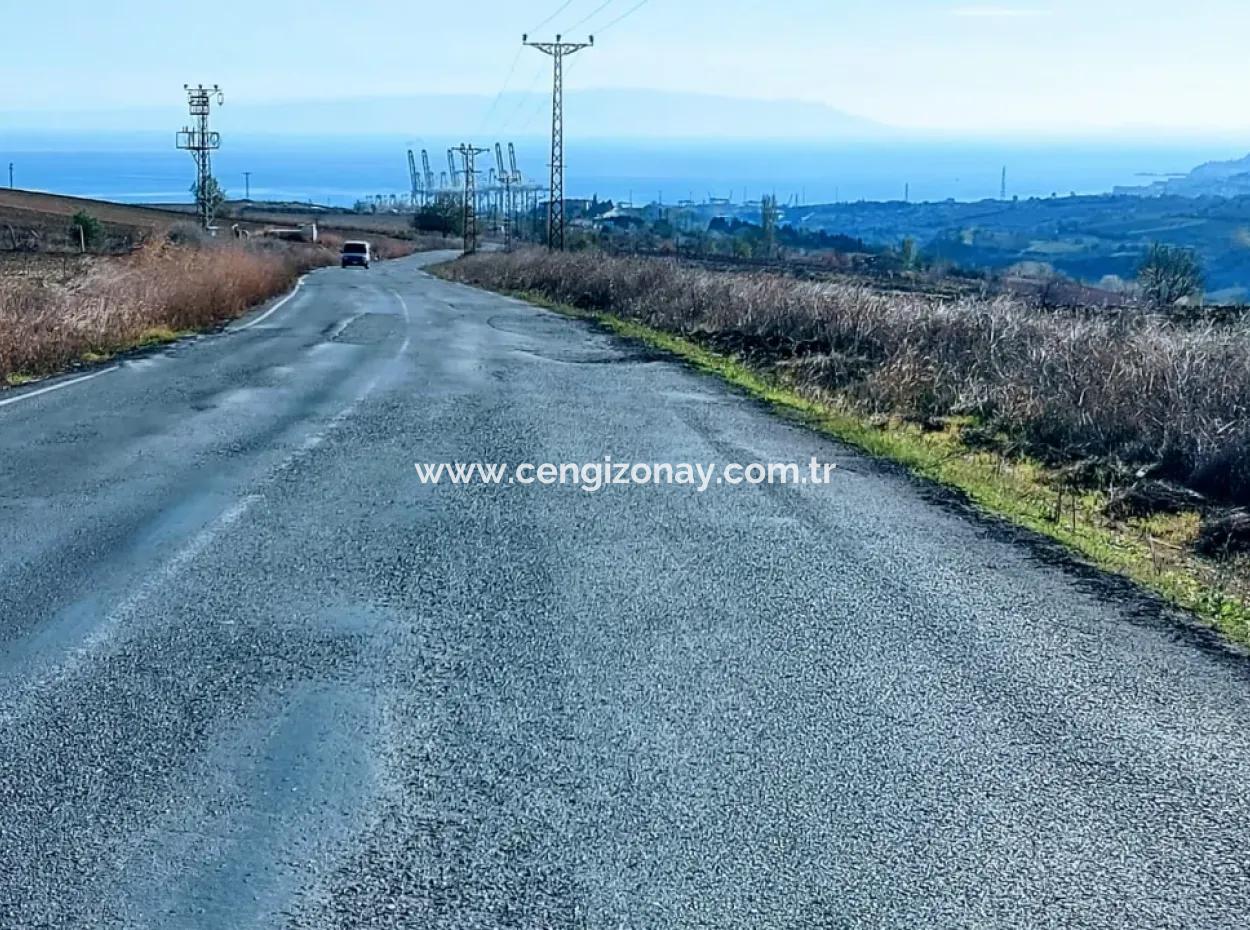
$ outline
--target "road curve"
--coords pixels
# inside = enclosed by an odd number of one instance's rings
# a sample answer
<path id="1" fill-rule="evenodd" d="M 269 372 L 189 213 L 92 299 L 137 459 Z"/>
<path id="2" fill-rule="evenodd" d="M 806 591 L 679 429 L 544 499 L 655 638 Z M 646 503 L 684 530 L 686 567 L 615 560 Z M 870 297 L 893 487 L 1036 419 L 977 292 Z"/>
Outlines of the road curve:
<path id="1" fill-rule="evenodd" d="M 361 271 L 316 271 L 289 302 L 255 324 L 123 361 L 117 371 L 0 407 L 0 928 L 691 928 L 1240 927 L 1250 912 L 1250 678 L 1245 660 L 1195 639 L 1145 599 L 943 502 L 923 485 L 780 419 L 708 378 L 536 308 L 430 278 L 417 257 Z M 830 486 L 670 488 L 429 487 L 416 481 L 417 461 L 578 462 L 604 458 L 635 462 L 836 462 Z"/>

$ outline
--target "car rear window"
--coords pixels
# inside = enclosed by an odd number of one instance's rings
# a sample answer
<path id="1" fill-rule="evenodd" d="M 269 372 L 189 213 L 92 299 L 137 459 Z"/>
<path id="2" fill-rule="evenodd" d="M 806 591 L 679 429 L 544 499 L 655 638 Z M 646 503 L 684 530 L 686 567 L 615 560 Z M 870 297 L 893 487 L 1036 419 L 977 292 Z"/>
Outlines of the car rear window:
<path id="1" fill-rule="evenodd" d="M 363 243 L 348 242 L 343 245 L 343 254 L 367 254 L 368 250 L 367 244 Z"/>

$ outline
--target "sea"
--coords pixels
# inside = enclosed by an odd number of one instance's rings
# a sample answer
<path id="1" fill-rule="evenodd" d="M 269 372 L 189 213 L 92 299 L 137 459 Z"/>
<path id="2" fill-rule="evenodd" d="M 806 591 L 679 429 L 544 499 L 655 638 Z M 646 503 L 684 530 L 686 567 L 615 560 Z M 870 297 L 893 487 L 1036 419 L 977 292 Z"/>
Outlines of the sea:
<path id="1" fill-rule="evenodd" d="M 858 142 L 582 140 L 570 136 L 566 144 L 566 195 L 636 203 L 725 198 L 740 204 L 773 193 L 784 203 L 826 203 L 856 201 L 974 201 L 999 197 L 1005 167 L 1007 195 L 1023 197 L 1100 193 L 1186 173 L 1203 162 L 1243 157 L 1250 148 L 1250 140 L 1140 140 L 1129 143 L 964 141 L 904 138 Z M 406 195 L 410 190 L 407 149 L 428 150 L 434 175 L 448 169 L 446 148 L 461 140 L 428 139 L 418 142 L 396 136 L 327 137 L 228 136 L 214 158 L 214 173 L 230 197 L 305 202 L 344 207 L 377 195 Z M 191 157 L 175 148 L 173 135 L 146 133 L 29 133 L 6 136 L 0 127 L 0 185 L 7 184 L 10 163 L 15 187 L 132 203 L 187 201 L 194 174 Z M 545 183 L 548 172 L 548 138 L 517 139 L 518 168 L 530 179 Z M 494 165 L 493 146 L 477 163 L 483 170 Z"/>

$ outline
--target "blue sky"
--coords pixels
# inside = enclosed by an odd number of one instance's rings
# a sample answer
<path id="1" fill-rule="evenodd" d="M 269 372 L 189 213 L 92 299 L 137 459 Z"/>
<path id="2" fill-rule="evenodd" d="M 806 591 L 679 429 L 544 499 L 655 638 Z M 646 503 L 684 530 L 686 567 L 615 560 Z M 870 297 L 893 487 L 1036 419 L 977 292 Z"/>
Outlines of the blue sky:
<path id="1" fill-rule="evenodd" d="M 60 0 L 56 3 L 6 2 L 0 39 L 0 111 L 170 105 L 180 109 L 183 82 L 221 82 L 230 100 L 264 102 L 421 93 L 495 93 L 543 88 L 549 62 L 531 50 L 518 53 L 521 32 L 598 31 L 598 46 L 570 60 L 569 87 L 632 87 L 814 101 L 899 126 L 967 134 L 1079 134 L 1127 129 L 1156 128 L 1161 141 L 1178 142 L 1193 134 L 1250 131 L 1250 107 L 1243 104 L 1245 37 L 1250 34 L 1250 4 L 1243 0 L 1000 0 L 982 3 L 975 0 L 650 0 L 616 25 L 603 29 L 639 0 L 473 0 L 469 3 L 404 0 L 229 0 L 191 6 L 163 0 Z"/>

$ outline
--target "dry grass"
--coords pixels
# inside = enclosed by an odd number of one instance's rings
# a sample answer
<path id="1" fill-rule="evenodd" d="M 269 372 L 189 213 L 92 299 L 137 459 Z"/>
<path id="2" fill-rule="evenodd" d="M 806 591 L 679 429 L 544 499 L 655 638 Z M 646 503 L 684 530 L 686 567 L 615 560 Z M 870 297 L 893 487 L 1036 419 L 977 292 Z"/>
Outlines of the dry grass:
<path id="1" fill-rule="evenodd" d="M 914 404 L 918 396 L 928 404 L 946 381 L 1041 390 L 1052 379 L 1006 369 L 997 358 L 973 371 L 944 372 L 940 366 L 965 361 L 963 353 L 934 356 L 925 376 L 902 380 L 893 395 L 876 387 L 897 372 L 882 334 L 901 336 L 906 350 L 942 341 L 950 316 L 964 312 L 994 328 L 989 344 L 1000 357 L 1028 361 L 1031 351 L 1059 346 L 1077 357 L 1058 367 L 1080 380 L 1083 366 L 1105 363 L 1105 346 L 1086 353 L 1078 340 L 1064 341 L 1073 319 L 1041 315 L 1025 306 L 996 302 L 965 305 L 892 297 L 853 288 L 801 290 L 824 315 L 813 321 L 796 320 L 802 338 L 777 330 L 777 315 L 767 301 L 780 295 L 797 314 L 805 304 L 788 292 L 797 282 L 737 275 L 734 281 L 709 281 L 705 272 L 640 266 L 636 261 L 605 262 L 601 257 L 549 257 L 534 253 L 520 256 L 484 255 L 438 267 L 440 275 L 513 293 L 567 314 L 592 319 L 627 338 L 642 340 L 726 380 L 802 422 L 958 491 L 974 504 L 1071 548 L 1099 567 L 1125 575 L 1206 621 L 1238 644 L 1250 645 L 1250 556 L 1194 551 L 1203 515 L 1193 509 L 1120 516 L 1107 486 L 1078 486 L 1070 475 L 1090 469 L 1061 469 L 1029 455 L 1017 440 L 995 450 L 969 438 L 992 431 L 977 416 L 1009 428 L 1002 410 L 987 405 L 969 414 L 927 421 L 865 412 L 892 396 Z M 1205 336 L 1224 347 L 1227 336 L 1206 327 L 1171 326 L 1140 318 L 1115 322 L 1112 332 L 1078 329 L 1087 335 L 1130 341 L 1137 327 L 1166 359 L 1190 359 Z M 1050 341 L 1018 347 L 1009 341 L 1034 335 L 1018 318 L 1021 314 L 1051 323 Z M 1250 539 L 1250 512 L 1202 508 L 1217 523 L 1226 517 Z M 861 352 L 852 358 L 824 343 L 831 336 L 861 338 Z M 965 325 L 957 325 L 949 339 L 967 339 Z M 1181 379 L 1164 387 L 1166 398 L 1186 383 Z M 1195 360 L 1194 368 L 1218 363 L 1218 357 Z M 1179 348 L 1165 343 L 1167 333 L 1176 332 Z M 1043 397 L 1024 409 L 1046 409 Z M 1022 434 L 1030 421 L 1019 421 L 1013 427 Z M 1145 366 L 1139 361 L 1124 368 L 1131 373 Z M 1200 377 L 1215 381 L 1220 374 L 1205 371 Z M 1238 419 L 1227 432 L 1245 427 Z M 1183 407 L 1190 399 L 1169 401 Z"/>
<path id="2" fill-rule="evenodd" d="M 448 273 L 459 280 L 502 290 L 532 292 L 581 309 L 603 311 L 686 337 L 785 374 L 795 386 L 845 398 L 864 413 L 900 416 L 923 424 L 957 415 L 977 425 L 977 432 L 1051 462 L 1096 459 L 1150 472 L 1234 504 L 1250 504 L 1250 323 L 1173 322 L 1143 313 L 1043 313 L 1013 298 L 945 300 L 921 295 L 883 294 L 862 286 L 800 281 L 778 275 L 709 272 L 658 259 L 613 258 L 595 253 L 555 255 L 525 250 L 514 254 L 479 254 L 456 263 Z"/>
<path id="3" fill-rule="evenodd" d="M 327 249 L 271 242 L 245 244 L 230 242 L 188 247 L 153 244 L 126 258 L 95 260 L 79 275 L 64 281 L 12 276 L 0 277 L 0 382 L 13 382 L 60 370 L 81 360 L 98 358 L 135 345 L 171 338 L 174 334 L 206 328 L 238 316 L 251 307 L 290 288 L 298 276 L 311 268 L 332 263 L 334 257 Z"/>

